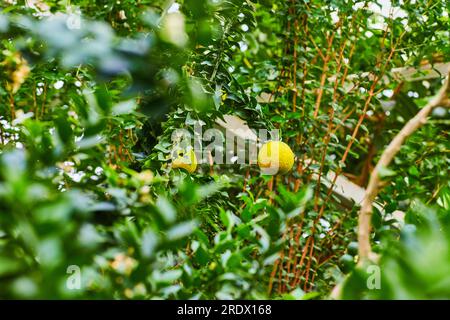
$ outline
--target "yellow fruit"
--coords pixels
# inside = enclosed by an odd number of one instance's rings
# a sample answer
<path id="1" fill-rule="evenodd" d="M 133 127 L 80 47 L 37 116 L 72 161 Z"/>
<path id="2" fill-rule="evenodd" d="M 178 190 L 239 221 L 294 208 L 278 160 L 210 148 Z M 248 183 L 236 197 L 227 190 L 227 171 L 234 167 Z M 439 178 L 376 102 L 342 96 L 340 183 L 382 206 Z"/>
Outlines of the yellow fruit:
<path id="1" fill-rule="evenodd" d="M 286 143 L 279 141 L 270 141 L 263 145 L 260 150 L 258 156 L 258 164 L 264 174 L 278 174 L 276 173 L 284 174 L 290 171 L 294 164 L 294 154 L 291 149 Z"/>
<path id="2" fill-rule="evenodd" d="M 178 151 L 178 156 L 173 160 L 172 164 L 172 168 L 180 168 L 192 173 L 196 170 L 197 166 L 197 159 L 194 150 L 190 149 L 192 150 L 186 152 L 182 151 L 183 150 Z"/>

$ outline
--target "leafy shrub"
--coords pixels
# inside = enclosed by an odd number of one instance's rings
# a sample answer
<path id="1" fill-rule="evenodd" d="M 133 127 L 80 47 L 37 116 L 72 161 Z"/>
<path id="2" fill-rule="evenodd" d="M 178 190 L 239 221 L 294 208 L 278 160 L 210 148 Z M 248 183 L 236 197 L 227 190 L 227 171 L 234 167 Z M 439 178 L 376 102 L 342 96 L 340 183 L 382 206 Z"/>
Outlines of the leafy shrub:
<path id="1" fill-rule="evenodd" d="M 326 298 L 335 285 L 345 279 L 343 298 L 448 298 L 448 214 L 449 210 L 448 149 L 448 112 L 443 107 L 434 112 L 429 122 L 408 140 L 389 169 L 372 218 L 374 251 L 382 257 L 380 261 L 382 290 L 367 291 L 366 270 L 355 268 L 358 258 L 356 236 L 358 203 L 339 195 L 333 188 L 337 174 L 345 177 L 355 185 L 364 187 L 378 157 L 400 128 L 433 96 L 443 80 L 439 74 L 411 81 L 397 77 L 396 68 L 442 67 L 449 57 L 448 35 L 449 23 L 445 2 L 394 3 L 396 13 L 384 15 L 377 2 L 277 1 L 130 1 L 109 2 L 80 0 L 75 7 L 64 1 L 39 1 L 25 4 L 8 1 L 0 3 L 0 284 L 0 298 L 251 299 L 267 298 L 300 299 Z M 226 114 L 241 117 L 251 129 L 277 129 L 297 157 L 292 171 L 287 175 L 265 176 L 251 164 L 229 164 L 221 166 L 201 163 L 192 175 L 171 166 L 172 133 L 177 129 L 191 130 L 195 124 L 212 129 Z M 392 215 L 398 210 L 407 211 L 405 228 Z"/>

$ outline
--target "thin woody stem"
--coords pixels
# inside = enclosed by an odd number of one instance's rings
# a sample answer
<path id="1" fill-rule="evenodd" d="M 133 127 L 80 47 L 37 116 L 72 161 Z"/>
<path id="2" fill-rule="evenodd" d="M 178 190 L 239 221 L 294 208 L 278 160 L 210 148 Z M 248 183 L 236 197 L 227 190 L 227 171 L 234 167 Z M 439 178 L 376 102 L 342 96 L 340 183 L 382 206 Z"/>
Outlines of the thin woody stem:
<path id="1" fill-rule="evenodd" d="M 428 116 L 433 109 L 439 105 L 450 107 L 450 101 L 448 97 L 450 92 L 449 80 L 448 76 L 446 81 L 436 96 L 429 101 L 427 105 L 423 108 L 411 119 L 405 125 L 389 144 L 387 148 L 383 152 L 379 160 L 371 174 L 369 182 L 367 187 L 365 193 L 359 213 L 358 226 L 358 237 L 360 264 L 369 259 L 371 255 L 370 234 L 372 210 L 373 203 L 378 194 L 381 182 L 380 171 L 384 168 L 388 166 L 400 149 L 408 137 L 412 134 L 419 128 L 426 123 Z"/>

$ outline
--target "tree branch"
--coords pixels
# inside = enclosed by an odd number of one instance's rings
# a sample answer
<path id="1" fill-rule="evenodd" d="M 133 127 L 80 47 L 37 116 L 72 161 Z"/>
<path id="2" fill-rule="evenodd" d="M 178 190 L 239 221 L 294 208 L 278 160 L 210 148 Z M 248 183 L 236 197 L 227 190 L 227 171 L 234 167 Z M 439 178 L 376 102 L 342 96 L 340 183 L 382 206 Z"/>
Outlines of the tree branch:
<path id="1" fill-rule="evenodd" d="M 370 239 L 371 219 L 373 202 L 378 194 L 381 180 L 379 174 L 381 169 L 387 167 L 398 152 L 406 139 L 425 123 L 429 114 L 435 107 L 440 106 L 450 107 L 449 99 L 450 89 L 449 75 L 444 84 L 435 97 L 430 100 L 427 105 L 423 108 L 411 119 L 405 125 L 389 144 L 382 154 L 376 166 L 372 172 L 359 213 L 358 230 L 359 258 L 361 263 L 370 258 L 372 254 L 371 250 Z"/>

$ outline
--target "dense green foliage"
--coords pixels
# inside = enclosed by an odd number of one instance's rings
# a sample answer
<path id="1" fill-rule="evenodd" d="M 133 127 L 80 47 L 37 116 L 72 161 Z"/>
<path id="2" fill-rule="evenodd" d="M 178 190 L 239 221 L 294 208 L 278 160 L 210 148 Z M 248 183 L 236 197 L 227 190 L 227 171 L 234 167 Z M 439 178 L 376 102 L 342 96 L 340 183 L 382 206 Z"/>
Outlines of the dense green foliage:
<path id="1" fill-rule="evenodd" d="M 353 270 L 358 259 L 356 236 L 358 204 L 333 193 L 333 171 L 364 187 L 381 152 L 403 125 L 437 92 L 445 75 L 413 81 L 402 80 L 391 70 L 395 68 L 434 65 L 450 61 L 448 4 L 444 1 L 393 1 L 393 9 L 382 15 L 376 2 L 332 1 L 161 1 L 50 1 L 36 0 L 25 5 L 24 1 L 3 1 L 0 8 L 0 298 L 84 298 L 257 299 L 268 298 L 301 299 L 329 297 L 331 290 L 344 279 L 342 298 L 449 298 L 450 237 L 449 110 L 437 108 L 428 123 L 409 139 L 383 176 L 387 180 L 374 208 L 372 240 L 375 252 L 380 255 L 381 289 L 368 290 L 366 265 Z M 177 129 L 193 130 L 195 123 L 211 129 L 226 114 L 239 116 L 253 129 L 280 129 L 282 140 L 290 145 L 297 158 L 290 175 L 263 176 L 257 166 L 249 164 L 212 165 L 203 162 L 193 175 L 171 167 L 172 132 Z M 391 215 L 397 210 L 405 211 L 404 223 Z M 82 285 L 73 287 L 79 274 Z"/>

